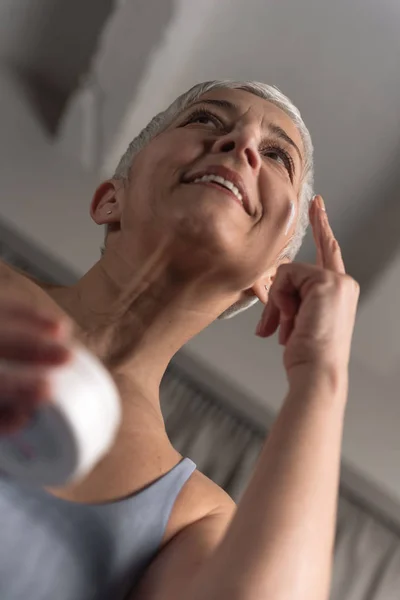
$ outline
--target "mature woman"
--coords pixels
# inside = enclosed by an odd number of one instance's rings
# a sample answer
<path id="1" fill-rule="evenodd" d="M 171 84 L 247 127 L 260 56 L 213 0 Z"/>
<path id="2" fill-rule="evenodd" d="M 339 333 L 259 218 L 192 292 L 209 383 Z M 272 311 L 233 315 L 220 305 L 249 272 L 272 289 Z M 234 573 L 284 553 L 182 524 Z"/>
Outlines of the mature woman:
<path id="1" fill-rule="evenodd" d="M 72 287 L 49 287 L 1 265 L 0 358 L 15 362 L 13 370 L 0 373 L 1 417 L 3 430 L 21 427 L 35 404 L 46 399 L 46 374 L 53 365 L 68 361 L 68 345 L 73 338 L 81 341 L 104 362 L 119 387 L 124 419 L 113 448 L 84 481 L 61 489 L 43 490 L 21 485 L 6 478 L 0 479 L 0 597 L 9 600 L 136 598 L 143 600 L 322 600 L 328 597 L 337 494 L 342 424 L 346 401 L 349 354 L 359 286 L 345 274 L 339 248 L 331 232 L 321 197 L 312 200 L 312 143 L 298 111 L 277 89 L 258 83 L 211 82 L 194 87 L 153 120 L 133 142 L 122 159 L 113 178 L 99 186 L 91 203 L 91 216 L 97 224 L 107 226 L 106 246 L 100 261 Z M 172 356 L 184 343 L 218 317 L 230 316 L 258 300 L 267 305 L 256 333 L 264 338 L 279 329 L 289 390 L 247 490 L 239 506 L 170 446 L 159 405 L 159 383 Z M 310 217 L 317 249 L 317 265 L 292 264 Z M 67 314 L 70 328 L 59 326 Z"/>

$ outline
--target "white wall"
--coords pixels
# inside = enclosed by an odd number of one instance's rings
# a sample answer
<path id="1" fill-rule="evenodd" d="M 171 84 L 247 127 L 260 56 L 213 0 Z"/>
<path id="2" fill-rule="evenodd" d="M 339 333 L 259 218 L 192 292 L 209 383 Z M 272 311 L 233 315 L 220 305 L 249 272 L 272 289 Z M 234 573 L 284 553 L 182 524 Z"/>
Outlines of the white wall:
<path id="1" fill-rule="evenodd" d="M 0 74 L 0 189 L 1 193 L 0 206 L 0 219 L 21 231 L 28 238 L 78 273 L 82 273 L 98 259 L 102 233 L 101 229 L 93 224 L 89 215 L 89 206 L 97 178 L 84 172 L 77 161 L 65 158 L 59 151 L 57 147 L 44 133 L 37 118 L 26 101 L 21 88 L 12 76 L 4 69 Z"/>

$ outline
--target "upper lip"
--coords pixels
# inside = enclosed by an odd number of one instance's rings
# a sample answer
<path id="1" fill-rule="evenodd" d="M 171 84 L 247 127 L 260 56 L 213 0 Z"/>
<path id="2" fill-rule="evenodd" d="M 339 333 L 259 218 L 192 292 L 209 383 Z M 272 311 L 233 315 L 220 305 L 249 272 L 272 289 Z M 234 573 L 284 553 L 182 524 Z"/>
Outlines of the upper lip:
<path id="1" fill-rule="evenodd" d="M 252 215 L 250 201 L 242 177 L 236 172 L 222 165 L 213 165 L 215 166 L 206 167 L 188 176 L 184 177 L 183 181 L 186 183 L 190 183 L 195 179 L 199 178 L 205 175 L 216 175 L 222 177 L 235 185 L 238 189 L 242 196 L 242 201 L 245 211 L 250 215 Z"/>

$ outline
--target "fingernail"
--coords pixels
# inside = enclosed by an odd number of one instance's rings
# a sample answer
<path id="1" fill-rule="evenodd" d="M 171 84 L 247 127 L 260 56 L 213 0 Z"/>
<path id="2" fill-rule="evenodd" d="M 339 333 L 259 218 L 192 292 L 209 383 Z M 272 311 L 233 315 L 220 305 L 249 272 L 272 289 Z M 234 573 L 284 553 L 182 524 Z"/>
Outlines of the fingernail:
<path id="1" fill-rule="evenodd" d="M 323 198 L 320 196 L 318 196 L 317 203 L 319 208 L 324 211 L 326 212 L 326 210 Z"/>

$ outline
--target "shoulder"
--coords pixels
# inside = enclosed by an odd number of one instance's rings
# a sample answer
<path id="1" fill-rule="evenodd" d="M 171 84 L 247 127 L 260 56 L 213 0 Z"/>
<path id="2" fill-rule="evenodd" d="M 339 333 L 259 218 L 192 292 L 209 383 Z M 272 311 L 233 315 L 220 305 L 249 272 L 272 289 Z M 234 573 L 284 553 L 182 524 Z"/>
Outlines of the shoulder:
<path id="1" fill-rule="evenodd" d="M 162 544 L 162 548 L 175 536 L 189 526 L 211 515 L 218 513 L 230 512 L 237 507 L 231 497 L 219 486 L 209 478 L 196 469 L 181 490 L 175 502 L 164 536 Z"/>
<path id="2" fill-rule="evenodd" d="M 16 301 L 20 301 L 34 309 L 46 310 L 54 314 L 55 317 L 61 316 L 63 313 L 59 306 L 55 303 L 47 292 L 48 289 L 58 287 L 41 281 L 12 266 L 0 259 L 0 299 L 12 299 Z"/>
<path id="3" fill-rule="evenodd" d="M 179 528 L 163 547 L 144 574 L 130 600 L 174 600 L 185 596 L 185 591 L 206 561 L 210 559 L 213 553 L 222 540 L 236 512 L 236 504 L 226 492 L 199 471 L 195 471 L 191 479 L 183 489 L 177 501 L 177 509 L 181 511 L 182 516 L 186 514 L 186 525 Z M 191 514 L 186 503 L 190 503 L 194 512 Z"/>
<path id="4" fill-rule="evenodd" d="M 218 485 L 208 477 L 198 470 L 196 469 L 188 483 L 190 484 L 182 488 L 181 499 L 186 499 L 187 501 L 202 498 L 204 504 L 204 508 L 208 514 L 222 507 L 231 506 L 235 506 L 235 504 L 231 497 Z"/>
<path id="5" fill-rule="evenodd" d="M 30 296 L 30 292 L 38 286 L 35 283 L 31 282 L 29 278 L 21 271 L 1 260 L 0 261 L 0 289 L 3 297 L 16 299 L 24 299 Z"/>
<path id="6" fill-rule="evenodd" d="M 18 274 L 17 270 L 12 267 L 7 263 L 0 259 L 0 279 L 2 283 L 5 282 L 13 277 Z"/>
<path id="7" fill-rule="evenodd" d="M 20 270 L 12 266 L 0 259 L 0 274 L 1 290 L 7 292 L 13 293 L 24 292 L 28 288 L 32 286 L 37 286 L 37 282 L 35 281 Z"/>

